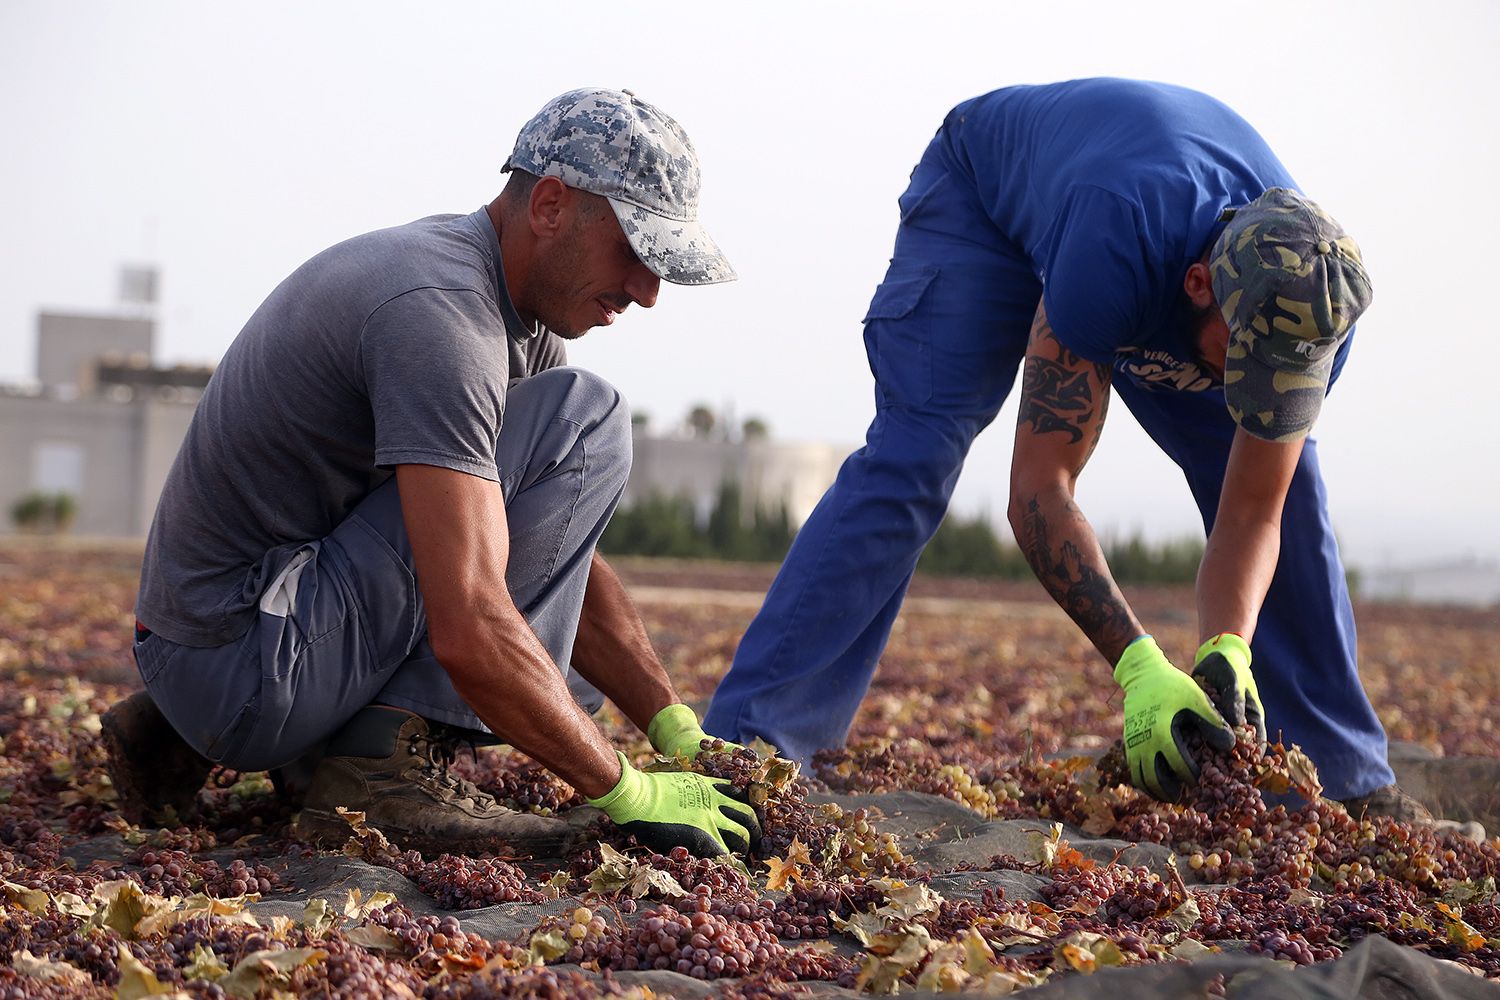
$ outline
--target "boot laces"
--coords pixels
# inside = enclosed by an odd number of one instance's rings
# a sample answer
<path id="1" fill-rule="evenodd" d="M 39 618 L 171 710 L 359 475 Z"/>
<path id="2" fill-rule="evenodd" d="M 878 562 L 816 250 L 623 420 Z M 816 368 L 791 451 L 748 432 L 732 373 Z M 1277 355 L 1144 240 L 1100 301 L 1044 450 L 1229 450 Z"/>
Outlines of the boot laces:
<path id="1" fill-rule="evenodd" d="M 467 743 L 471 756 L 477 763 L 477 749 L 472 739 L 424 734 L 414 734 L 411 739 L 410 748 L 413 754 L 424 759 L 422 773 L 437 785 L 448 791 L 457 798 L 471 800 L 479 809 L 494 807 L 497 803 L 493 796 L 481 790 L 471 782 L 453 773 L 451 767 L 457 761 L 460 742 Z"/>

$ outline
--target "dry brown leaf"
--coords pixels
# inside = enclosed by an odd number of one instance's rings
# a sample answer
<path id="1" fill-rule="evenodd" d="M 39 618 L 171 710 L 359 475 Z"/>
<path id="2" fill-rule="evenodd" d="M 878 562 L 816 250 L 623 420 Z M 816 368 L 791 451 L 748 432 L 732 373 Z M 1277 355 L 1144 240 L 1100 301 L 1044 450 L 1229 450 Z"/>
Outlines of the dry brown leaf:
<path id="1" fill-rule="evenodd" d="M 23 949 L 11 953 L 10 959 L 12 968 L 21 975 L 28 978 L 77 986 L 88 986 L 92 984 L 92 979 L 87 973 L 71 964 L 33 955 L 29 950 Z"/>

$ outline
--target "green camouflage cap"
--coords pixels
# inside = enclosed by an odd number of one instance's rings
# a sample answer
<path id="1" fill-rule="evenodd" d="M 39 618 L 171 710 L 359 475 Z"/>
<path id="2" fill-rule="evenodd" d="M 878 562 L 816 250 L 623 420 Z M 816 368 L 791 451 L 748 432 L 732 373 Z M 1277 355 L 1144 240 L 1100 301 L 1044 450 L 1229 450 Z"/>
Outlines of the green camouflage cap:
<path id="1" fill-rule="evenodd" d="M 1224 374 L 1226 402 L 1235 422 L 1258 438 L 1275 441 L 1297 440 L 1309 433 L 1323 402 L 1338 347 L 1371 300 L 1372 290 L 1357 244 L 1329 214 L 1294 190 L 1273 187 L 1247 205 L 1223 213 L 1229 223 L 1210 251 L 1209 264 L 1213 291 L 1230 331 Z"/>
<path id="2" fill-rule="evenodd" d="M 738 276 L 698 220 L 700 176 L 698 157 L 684 130 L 674 119 L 630 92 L 591 88 L 571 91 L 551 100 L 520 130 L 514 150 L 501 170 L 518 169 L 539 176 L 555 176 L 569 186 L 608 198 L 635 252 L 650 270 L 664 280 L 679 284 L 709 284 L 733 280 Z"/>

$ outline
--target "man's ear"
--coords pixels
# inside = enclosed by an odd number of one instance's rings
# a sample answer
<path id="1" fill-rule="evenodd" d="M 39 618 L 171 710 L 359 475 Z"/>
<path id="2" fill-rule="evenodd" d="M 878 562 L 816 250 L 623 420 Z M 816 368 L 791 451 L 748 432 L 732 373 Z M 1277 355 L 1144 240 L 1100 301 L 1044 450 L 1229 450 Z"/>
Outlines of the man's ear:
<path id="1" fill-rule="evenodd" d="M 1189 266 L 1183 282 L 1184 291 L 1194 307 L 1198 309 L 1206 308 L 1215 302 L 1210 271 L 1207 265 L 1201 262 L 1195 262 Z"/>
<path id="2" fill-rule="evenodd" d="M 548 176 L 539 179 L 533 187 L 529 199 L 528 214 L 531 230 L 536 236 L 544 238 L 555 237 L 562 231 L 565 222 L 564 215 L 572 199 L 572 191 L 556 177 Z"/>

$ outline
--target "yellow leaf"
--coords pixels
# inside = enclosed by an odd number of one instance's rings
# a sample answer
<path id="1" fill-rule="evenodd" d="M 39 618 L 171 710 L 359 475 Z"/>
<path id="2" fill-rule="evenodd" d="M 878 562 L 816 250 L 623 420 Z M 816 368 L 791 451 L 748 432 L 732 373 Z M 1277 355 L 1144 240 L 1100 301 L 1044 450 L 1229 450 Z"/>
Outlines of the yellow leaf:
<path id="1" fill-rule="evenodd" d="M 273 986 L 286 980 L 291 972 L 300 966 L 313 964 L 327 957 L 327 953 L 321 949 L 308 948 L 281 950 L 263 950 L 254 952 L 242 959 L 231 973 L 218 981 L 218 985 L 228 994 L 244 1000 L 252 1000 L 265 986 Z"/>
<path id="2" fill-rule="evenodd" d="M 1027 831 L 1031 847 L 1030 851 L 1032 859 L 1038 862 L 1044 867 L 1050 869 L 1055 862 L 1061 837 L 1062 825 L 1059 821 L 1052 824 L 1048 831 L 1032 830 Z"/>
<path id="3" fill-rule="evenodd" d="M 1462 919 L 1461 912 L 1443 902 L 1437 902 L 1434 907 L 1446 918 L 1447 939 L 1465 952 L 1472 952 L 1486 945 L 1486 937 Z"/>
<path id="4" fill-rule="evenodd" d="M 322 935 L 334 926 L 336 916 L 332 911 L 327 900 L 319 897 L 309 899 L 305 904 L 301 923 L 311 935 Z"/>
<path id="5" fill-rule="evenodd" d="M 959 963 L 963 953 L 962 944 L 950 943 L 941 946 L 934 951 L 925 964 L 916 982 L 916 989 L 941 993 L 946 992 L 961 992 L 965 983 L 972 977 Z"/>
<path id="6" fill-rule="evenodd" d="M 964 969 L 972 975 L 985 975 L 996 965 L 995 953 L 983 936 L 976 928 L 970 927 L 963 936 L 964 960 Z"/>
<path id="7" fill-rule="evenodd" d="M 1113 831 L 1117 821 L 1113 808 L 1102 796 L 1093 795 L 1086 798 L 1083 804 L 1083 810 L 1086 817 L 1080 828 L 1094 836 L 1103 836 Z"/>
<path id="8" fill-rule="evenodd" d="M 1169 914 L 1167 919 L 1185 931 L 1189 929 L 1201 919 L 1201 910 L 1195 899 L 1190 894 L 1180 905 Z"/>
<path id="9" fill-rule="evenodd" d="M 942 897 L 925 884 L 919 883 L 911 885 L 899 884 L 885 890 L 887 901 L 876 911 L 889 919 L 908 921 L 914 918 L 938 912 L 943 901 Z"/>
<path id="10" fill-rule="evenodd" d="M 97 908 L 89 920 L 93 925 L 107 927 L 114 930 L 127 939 L 137 936 L 137 925 L 148 915 L 173 909 L 178 901 L 143 893 L 135 882 L 127 880 L 98 883 L 92 893 Z"/>
<path id="11" fill-rule="evenodd" d="M 368 925 L 349 929 L 345 934 L 348 940 L 367 949 L 377 951 L 404 951 L 404 944 L 401 938 L 389 929 L 375 925 Z"/>
<path id="12" fill-rule="evenodd" d="M 377 891 L 368 900 L 364 899 L 362 891 L 357 887 L 349 890 L 343 907 L 343 913 L 346 918 L 357 921 L 363 919 L 373 912 L 381 910 L 397 901 L 395 895 L 387 891 Z"/>
<path id="13" fill-rule="evenodd" d="M 1125 957 L 1114 941 L 1100 934 L 1080 931 L 1070 935 L 1054 947 L 1054 956 L 1076 971 L 1087 974 L 1094 972 L 1099 968 L 1125 964 Z"/>
<path id="14" fill-rule="evenodd" d="M 50 897 L 45 891 L 24 886 L 0 878 L 0 893 L 7 899 L 35 915 L 45 915 Z"/>
<path id="15" fill-rule="evenodd" d="M 566 870 L 559 870 L 550 877 L 543 885 L 542 892 L 547 899 L 559 899 L 570 886 L 572 882 L 572 878 Z"/>
<path id="16" fill-rule="evenodd" d="M 747 747 L 755 752 L 758 757 L 765 758 L 776 758 L 779 752 L 777 748 L 758 736 Z"/>
<path id="17" fill-rule="evenodd" d="M 259 926 L 257 919 L 244 909 L 248 903 L 259 899 L 259 894 L 248 894 L 234 897 L 216 898 L 199 893 L 180 901 L 175 898 L 163 900 L 158 897 L 145 896 L 150 912 L 136 922 L 133 936 L 140 938 L 166 932 L 179 923 L 201 916 L 215 918 L 225 923 Z"/>
<path id="18" fill-rule="evenodd" d="M 169 984 L 162 984 L 156 977 L 153 972 L 141 963 L 125 945 L 120 944 L 117 965 L 119 972 L 119 980 L 116 990 L 117 1000 L 138 1000 L 143 997 L 168 995 L 178 992 Z"/>
<path id="19" fill-rule="evenodd" d="M 73 917 L 86 918 L 92 915 L 94 911 L 94 906 L 77 895 L 70 892 L 62 892 L 53 898 L 53 903 L 60 913 Z"/>
<path id="20" fill-rule="evenodd" d="M 916 926 L 899 935 L 882 935 L 873 942 L 872 953 L 866 960 L 857 980 L 856 989 L 880 994 L 894 992 L 903 976 L 923 960 L 933 948 L 930 936 L 924 927 Z"/>
<path id="21" fill-rule="evenodd" d="M 1169 953 L 1173 958 L 1190 962 L 1218 952 L 1218 948 L 1204 945 L 1201 941 L 1191 938 L 1184 938 L 1170 948 Z"/>
<path id="22" fill-rule="evenodd" d="M 351 826 L 352 836 L 344 845 L 343 852 L 346 856 L 362 858 L 371 861 L 391 860 L 399 857 L 400 853 L 389 841 L 380 830 L 368 824 L 365 812 L 350 810 L 342 806 L 336 806 L 336 813 Z"/>
<path id="23" fill-rule="evenodd" d="M 1062 959 L 1075 971 L 1090 974 L 1095 971 L 1096 964 L 1094 956 L 1091 952 L 1075 944 L 1065 943 L 1057 946 L 1055 953 L 1057 957 Z"/>
<path id="24" fill-rule="evenodd" d="M 529 948 L 532 964 L 544 964 L 561 958 L 569 949 L 568 940 L 561 928 L 555 927 L 533 933 L 530 939 Z"/>
<path id="25" fill-rule="evenodd" d="M 884 920 L 873 912 L 856 912 L 847 919 L 841 918 L 835 913 L 830 913 L 830 920 L 837 929 L 853 937 L 864 947 L 870 947 L 876 936 L 883 932 Z"/>
<path id="26" fill-rule="evenodd" d="M 29 950 L 23 949 L 11 953 L 11 964 L 17 973 L 24 977 L 46 981 L 78 986 L 92 986 L 91 977 L 82 970 L 70 964 L 32 955 Z"/>
<path id="27" fill-rule="evenodd" d="M 228 973 L 228 967 L 211 949 L 200 943 L 195 946 L 190 962 L 183 970 L 185 977 L 190 980 L 201 979 L 212 982 L 218 980 Z"/>

